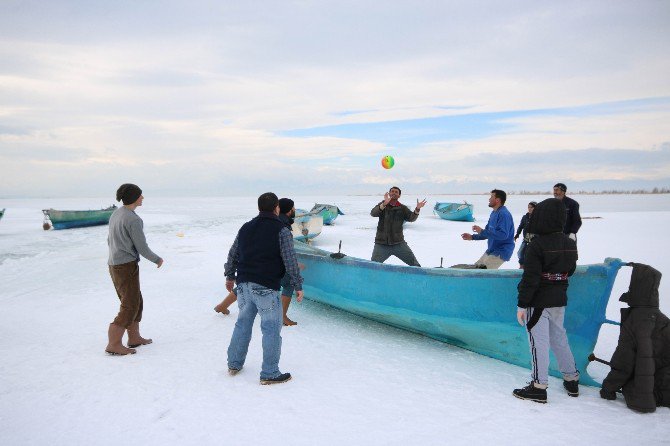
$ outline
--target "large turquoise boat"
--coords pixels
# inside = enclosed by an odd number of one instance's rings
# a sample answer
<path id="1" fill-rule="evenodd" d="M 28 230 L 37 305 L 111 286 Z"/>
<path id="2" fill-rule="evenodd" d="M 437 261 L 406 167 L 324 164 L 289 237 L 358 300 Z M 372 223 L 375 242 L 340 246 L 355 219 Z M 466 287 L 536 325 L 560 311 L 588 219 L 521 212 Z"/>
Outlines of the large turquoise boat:
<path id="1" fill-rule="evenodd" d="M 300 262 L 306 266 L 303 272 L 305 297 L 380 322 L 419 333 L 468 350 L 526 368 L 530 368 L 530 356 L 526 330 L 516 321 L 517 286 L 522 274 L 521 270 L 499 270 L 424 268 L 382 264 L 347 256 L 343 257 L 296 242 L 296 250 Z M 564 323 L 577 366 L 581 373 L 580 382 L 587 385 L 600 385 L 587 373 L 588 357 L 594 350 L 601 325 L 606 322 L 605 313 L 617 272 L 624 263 L 618 259 L 607 258 L 602 264 L 580 265 L 570 280 L 567 309 Z M 549 374 L 561 377 L 552 353 Z"/>
<path id="2" fill-rule="evenodd" d="M 102 225 L 108 225 L 112 212 L 118 208 L 113 205 L 107 208 L 98 210 L 68 210 L 64 211 L 52 209 L 47 209 L 43 210 L 45 218 L 43 227 L 47 231 L 52 225 L 55 230 L 83 227 Z"/>

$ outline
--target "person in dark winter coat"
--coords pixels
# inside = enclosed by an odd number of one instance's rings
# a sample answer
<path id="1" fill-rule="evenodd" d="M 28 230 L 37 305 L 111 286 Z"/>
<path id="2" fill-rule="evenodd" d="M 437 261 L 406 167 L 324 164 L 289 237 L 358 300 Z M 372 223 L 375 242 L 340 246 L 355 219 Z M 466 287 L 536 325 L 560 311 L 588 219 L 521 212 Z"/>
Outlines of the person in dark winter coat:
<path id="1" fill-rule="evenodd" d="M 527 246 L 523 276 L 518 286 L 518 300 L 517 319 L 521 325 L 525 325 L 528 332 L 532 363 L 531 382 L 527 387 L 513 390 L 513 395 L 519 398 L 545 403 L 547 399 L 549 356 L 549 348 L 553 351 L 564 379 L 564 387 L 570 396 L 577 397 L 579 393 L 578 387 L 579 375 L 563 324 L 567 299 L 568 277 L 574 273 L 578 256 L 576 243 L 562 232 L 566 217 L 564 205 L 557 199 L 547 199 L 536 206 L 530 219 L 527 231 L 535 235 Z"/>
<path id="2" fill-rule="evenodd" d="M 413 211 L 398 201 L 402 191 L 396 186 L 390 188 L 389 192 L 385 193 L 384 198 L 379 204 L 372 208 L 370 215 L 379 219 L 375 239 L 375 243 L 371 259 L 372 261 L 382 263 L 391 256 L 394 255 L 408 265 L 413 266 L 421 266 L 404 238 L 403 231 L 403 226 L 404 222 L 413 222 L 417 220 L 421 209 L 426 203 L 425 199 L 421 201 L 417 200 L 416 208 Z"/>
<path id="3" fill-rule="evenodd" d="M 616 400 L 616 392 L 622 389 L 627 406 L 632 409 L 641 412 L 654 412 L 657 406 L 670 406 L 670 321 L 659 309 L 659 296 L 658 289 L 661 277 L 661 273 L 650 266 L 634 263 L 629 290 L 621 296 L 620 301 L 628 303 L 629 308 L 621 309 L 621 327 L 619 341 L 610 363 L 612 369 L 604 380 L 600 394 L 603 399 Z"/>
<path id="4" fill-rule="evenodd" d="M 553 193 L 554 197 L 562 201 L 565 207 L 566 217 L 566 221 L 562 231 L 576 242 L 577 240 L 576 235 L 582 224 L 579 208 L 579 203 L 575 200 L 566 196 L 567 186 L 562 183 L 557 183 L 553 189 Z"/>
<path id="5" fill-rule="evenodd" d="M 523 216 L 515 234 L 514 241 L 516 242 L 518 238 L 523 231 L 523 237 L 521 245 L 517 253 L 518 258 L 521 270 L 523 268 L 524 260 L 525 256 L 524 255 L 527 245 L 531 238 L 532 238 L 533 234 L 527 232 L 527 227 L 534 209 L 538 203 L 534 201 L 528 202 L 528 212 Z"/>

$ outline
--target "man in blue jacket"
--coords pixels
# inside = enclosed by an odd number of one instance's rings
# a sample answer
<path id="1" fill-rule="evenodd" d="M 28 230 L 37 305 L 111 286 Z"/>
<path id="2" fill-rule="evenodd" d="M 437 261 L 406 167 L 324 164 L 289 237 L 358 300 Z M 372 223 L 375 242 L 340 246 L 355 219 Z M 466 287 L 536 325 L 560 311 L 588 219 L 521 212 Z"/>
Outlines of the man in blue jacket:
<path id="1" fill-rule="evenodd" d="M 485 228 L 475 225 L 472 228 L 475 234 L 462 233 L 463 240 L 488 240 L 488 248 L 479 260 L 474 264 L 478 266 L 484 266 L 488 269 L 498 269 L 503 263 L 511 258 L 515 246 L 514 239 L 514 224 L 512 215 L 504 205 L 506 198 L 506 194 L 503 190 L 493 189 L 489 199 L 489 207 L 493 209 Z"/>

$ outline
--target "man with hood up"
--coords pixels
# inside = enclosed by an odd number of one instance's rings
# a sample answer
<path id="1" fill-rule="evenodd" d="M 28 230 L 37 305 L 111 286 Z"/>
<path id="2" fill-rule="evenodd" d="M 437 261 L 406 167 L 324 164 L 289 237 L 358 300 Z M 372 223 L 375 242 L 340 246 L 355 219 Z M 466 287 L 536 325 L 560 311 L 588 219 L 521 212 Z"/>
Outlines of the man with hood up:
<path id="1" fill-rule="evenodd" d="M 627 406 L 632 409 L 641 412 L 654 412 L 657 406 L 670 406 L 670 321 L 659 309 L 659 288 L 661 273 L 648 265 L 634 263 L 629 289 L 619 300 L 628 304 L 629 308 L 621 309 L 621 325 L 619 341 L 610 363 L 612 369 L 603 382 L 600 394 L 603 399 L 616 400 L 616 392 L 622 389 Z"/>
<path id="2" fill-rule="evenodd" d="M 565 208 L 559 199 L 551 198 L 543 201 L 536 206 L 528 226 L 528 232 L 535 234 L 526 249 L 523 275 L 518 287 L 518 302 L 517 319 L 521 325 L 525 325 L 528 333 L 532 363 L 531 381 L 527 387 L 513 390 L 513 396 L 546 404 L 547 398 L 549 355 L 549 348 L 553 351 L 564 379 L 564 386 L 569 396 L 578 397 L 579 375 L 563 324 L 567 299 L 568 277 L 574 273 L 578 256 L 576 242 L 563 233 L 566 217 Z"/>

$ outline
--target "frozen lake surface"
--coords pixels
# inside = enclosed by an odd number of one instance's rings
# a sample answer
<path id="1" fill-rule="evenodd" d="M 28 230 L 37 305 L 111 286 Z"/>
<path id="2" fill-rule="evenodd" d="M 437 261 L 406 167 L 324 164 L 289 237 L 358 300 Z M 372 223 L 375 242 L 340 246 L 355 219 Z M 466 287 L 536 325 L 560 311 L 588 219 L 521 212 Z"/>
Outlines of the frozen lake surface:
<path id="1" fill-rule="evenodd" d="M 2 199 L 0 206 L 8 209 L 0 223 L 0 301 L 2 308 L 0 330 L 0 443 L 4 445 L 143 444 L 257 444 L 269 441 L 290 444 L 514 444 L 527 440 L 528 427 L 547 444 L 627 444 L 631 440 L 655 444 L 670 437 L 669 408 L 659 408 L 655 414 L 641 415 L 628 410 L 620 397 L 615 403 L 600 399 L 596 388 L 582 387 L 580 398 L 568 398 L 559 379 L 550 378 L 549 404 L 541 405 L 512 398 L 511 391 L 529 380 L 529 371 L 427 338 L 374 322 L 308 300 L 291 304 L 290 315 L 299 325 L 283 329 L 281 369 L 295 376 L 290 383 L 271 387 L 257 385 L 261 358 L 260 331 L 257 323 L 244 371 L 234 378 L 227 376 L 225 354 L 238 309 L 231 306 L 231 316 L 218 315 L 211 309 L 225 295 L 223 269 L 227 252 L 241 224 L 256 215 L 256 197 L 158 199 L 146 191 L 144 205 L 137 212 L 143 218 L 149 244 L 166 262 L 161 270 L 145 260 L 140 263 L 145 307 L 142 332 L 155 341 L 128 358 L 105 356 L 106 328 L 118 310 L 118 302 L 107 271 L 107 226 L 58 231 L 43 231 L 41 208 L 96 209 L 112 204 L 111 198 L 49 199 Z M 666 275 L 670 270 L 666 247 L 670 246 L 670 195 L 576 195 L 585 222 L 579 233 L 579 264 L 598 263 L 608 256 L 650 264 Z M 487 195 L 431 195 L 417 222 L 405 225 L 405 237 L 424 267 L 474 262 L 486 248 L 485 242 L 464 242 L 459 236 L 473 224 L 441 221 L 430 212 L 435 201 L 463 201 L 473 203 L 478 224 L 484 225 L 488 217 Z M 314 240 L 314 246 L 335 252 L 341 239 L 343 252 L 351 256 L 370 258 L 377 220 L 368 215 L 380 196 L 294 197 L 298 208 L 310 209 L 315 202 L 336 204 L 346 213 Z M 619 297 L 627 288 L 631 269 L 621 269 L 607 311 L 607 318 L 619 321 Z M 618 328 L 604 325 L 595 352 L 608 360 L 617 344 Z M 529 201 L 548 197 L 510 196 L 507 204 L 517 225 Z M 670 315 L 670 285 L 667 278 L 661 281 L 661 310 Z M 594 377 L 604 378 L 608 367 L 593 363 L 589 369 Z M 419 197 L 406 193 L 400 200 L 412 207 Z M 502 268 L 516 268 L 515 257 Z M 393 257 L 388 263 L 402 264 Z"/>

